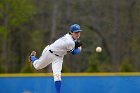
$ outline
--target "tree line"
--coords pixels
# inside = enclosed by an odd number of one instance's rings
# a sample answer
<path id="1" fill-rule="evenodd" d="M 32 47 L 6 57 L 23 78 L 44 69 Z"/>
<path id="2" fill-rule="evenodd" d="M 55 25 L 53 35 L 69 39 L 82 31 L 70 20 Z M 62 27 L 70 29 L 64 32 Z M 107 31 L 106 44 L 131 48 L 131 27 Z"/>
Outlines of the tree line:
<path id="1" fill-rule="evenodd" d="M 44 47 L 56 40 L 56 39 L 69 32 L 69 26 L 74 23 L 78 23 L 83 30 L 81 33 L 81 40 L 83 43 L 83 50 L 81 54 L 74 56 L 70 54 L 66 55 L 64 59 L 63 68 L 63 72 L 118 72 L 122 71 L 123 72 L 140 71 L 139 63 L 140 53 L 139 49 L 140 47 L 139 41 L 140 41 L 139 35 L 140 33 L 139 29 L 140 17 L 139 19 L 140 11 L 140 0 L 79 0 L 39 0 L 41 1 L 35 0 L 1 0 L 0 3 L 0 52 L 0 73 L 18 73 L 41 72 L 47 72 L 51 71 L 51 67 L 49 66 L 44 69 L 40 71 L 34 70 L 32 66 L 28 61 L 29 56 L 31 51 L 33 50 L 37 51 L 37 57 L 39 57 Z M 101 53 L 96 53 L 95 49 L 97 46 L 101 46 L 103 50 Z"/>

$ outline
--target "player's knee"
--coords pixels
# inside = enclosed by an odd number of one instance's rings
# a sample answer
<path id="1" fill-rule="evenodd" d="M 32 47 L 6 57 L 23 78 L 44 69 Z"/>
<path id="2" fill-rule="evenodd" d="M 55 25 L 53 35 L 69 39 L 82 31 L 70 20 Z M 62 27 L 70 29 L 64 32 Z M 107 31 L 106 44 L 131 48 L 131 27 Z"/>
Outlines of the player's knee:
<path id="1" fill-rule="evenodd" d="M 40 63 L 39 65 L 40 61 L 38 60 L 34 62 L 33 65 L 36 70 L 42 69 L 43 67 Z"/>
<path id="2" fill-rule="evenodd" d="M 37 66 L 35 66 L 33 67 L 37 70 L 41 69 Z"/>
<path id="3" fill-rule="evenodd" d="M 42 69 L 39 65 L 34 65 L 34 68 L 37 70 Z"/>
<path id="4" fill-rule="evenodd" d="M 61 81 L 61 74 L 55 74 L 53 75 L 54 77 L 54 81 Z"/>

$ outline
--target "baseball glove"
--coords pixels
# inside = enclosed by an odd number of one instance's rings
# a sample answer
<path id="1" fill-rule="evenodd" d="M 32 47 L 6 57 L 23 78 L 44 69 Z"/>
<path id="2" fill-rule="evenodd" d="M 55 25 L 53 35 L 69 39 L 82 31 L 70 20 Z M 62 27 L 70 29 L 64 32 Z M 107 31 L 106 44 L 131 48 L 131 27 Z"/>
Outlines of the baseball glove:
<path id="1" fill-rule="evenodd" d="M 75 41 L 75 49 L 76 49 L 81 46 L 82 46 L 82 42 L 80 40 L 76 40 L 78 41 Z"/>

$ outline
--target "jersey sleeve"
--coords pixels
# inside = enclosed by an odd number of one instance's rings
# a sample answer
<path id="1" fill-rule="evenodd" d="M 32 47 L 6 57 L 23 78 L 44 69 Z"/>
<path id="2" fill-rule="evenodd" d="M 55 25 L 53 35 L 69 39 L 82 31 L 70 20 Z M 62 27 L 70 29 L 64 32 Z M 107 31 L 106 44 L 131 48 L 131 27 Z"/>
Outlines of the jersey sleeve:
<path id="1" fill-rule="evenodd" d="M 67 51 L 70 51 L 74 49 L 75 45 L 74 41 L 72 41 L 74 42 L 70 41 L 68 42 L 67 43 Z"/>

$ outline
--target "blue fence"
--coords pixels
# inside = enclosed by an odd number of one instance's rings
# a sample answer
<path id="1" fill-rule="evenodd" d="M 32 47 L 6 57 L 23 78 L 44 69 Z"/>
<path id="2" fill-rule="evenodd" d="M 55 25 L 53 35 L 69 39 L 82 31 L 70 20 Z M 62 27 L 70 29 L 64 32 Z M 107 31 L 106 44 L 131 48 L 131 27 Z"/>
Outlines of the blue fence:
<path id="1" fill-rule="evenodd" d="M 76 75 L 70 74 L 72 75 L 64 75 L 62 78 L 62 82 L 61 93 L 140 93 L 140 76 L 139 74 L 133 75 L 129 74 L 125 75 L 113 75 L 103 74 L 99 75 L 94 74 L 82 75 L 83 74 L 78 75 L 74 74 Z M 0 75 L 0 93 L 56 93 L 55 90 L 53 78 L 52 76 L 38 75 L 33 76 L 23 75 L 18 76 L 18 74 L 13 76 L 9 75 L 5 75 L 7 76 Z"/>

